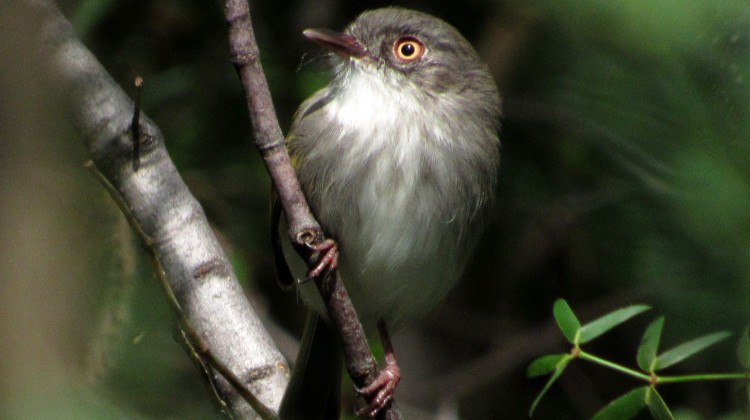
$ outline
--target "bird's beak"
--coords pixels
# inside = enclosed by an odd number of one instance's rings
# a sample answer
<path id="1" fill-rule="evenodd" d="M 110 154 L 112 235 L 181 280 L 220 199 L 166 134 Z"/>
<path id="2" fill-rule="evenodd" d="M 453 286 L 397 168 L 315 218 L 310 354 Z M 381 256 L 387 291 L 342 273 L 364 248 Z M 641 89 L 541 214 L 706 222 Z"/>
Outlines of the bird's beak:
<path id="1" fill-rule="evenodd" d="M 302 32 L 305 37 L 314 42 L 335 53 L 346 57 L 359 58 L 363 58 L 366 54 L 366 48 L 353 37 L 344 33 L 323 29 L 308 29 Z"/>

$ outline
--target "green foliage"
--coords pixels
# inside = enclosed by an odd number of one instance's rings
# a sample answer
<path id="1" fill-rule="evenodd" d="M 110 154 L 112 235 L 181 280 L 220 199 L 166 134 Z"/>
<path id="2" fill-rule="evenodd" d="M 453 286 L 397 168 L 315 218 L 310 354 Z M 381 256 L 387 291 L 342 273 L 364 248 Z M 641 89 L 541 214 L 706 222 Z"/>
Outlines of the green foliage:
<path id="1" fill-rule="evenodd" d="M 645 371 L 653 371 L 660 342 L 665 318 L 663 316 L 658 318 L 649 325 L 642 337 L 640 346 L 638 348 L 637 358 L 638 366 Z"/>
<path id="2" fill-rule="evenodd" d="M 587 324 L 581 328 L 580 340 L 580 344 L 582 344 L 597 338 L 611 329 L 621 324 L 631 318 L 641 313 L 650 309 L 650 307 L 645 305 L 636 305 L 618 310 L 601 317 Z"/>
<path id="3" fill-rule="evenodd" d="M 528 367 L 527 372 L 527 377 L 531 378 L 544 375 L 550 373 L 557 368 L 559 363 L 563 361 L 563 360 L 570 355 L 564 354 L 557 354 L 553 355 L 549 355 L 543 356 L 537 359 Z"/>
<path id="4" fill-rule="evenodd" d="M 634 377 L 648 384 L 635 389 L 612 401 L 594 416 L 594 420 L 631 419 L 647 407 L 655 420 L 674 420 L 673 414 L 657 390 L 658 384 L 694 381 L 749 379 L 746 373 L 701 374 L 674 376 L 658 376 L 655 371 L 673 366 L 729 337 L 729 332 L 719 332 L 710 334 L 685 342 L 659 354 L 659 350 L 665 317 L 659 317 L 646 328 L 637 350 L 637 363 L 641 371 L 636 371 L 617 363 L 600 358 L 581 349 L 580 345 L 592 340 L 650 308 L 645 305 L 634 305 L 616 310 L 586 324 L 582 325 L 575 314 L 565 300 L 559 298 L 554 304 L 553 311 L 554 317 L 562 333 L 573 346 L 569 353 L 542 356 L 533 362 L 527 369 L 527 377 L 534 377 L 553 373 L 532 404 L 529 414 L 531 416 L 543 397 L 573 359 L 583 359 Z M 750 358 L 750 339 L 747 328 L 740 340 L 737 352 L 742 366 L 746 368 Z"/>
<path id="5" fill-rule="evenodd" d="M 647 389 L 645 401 L 646 405 L 651 413 L 655 420 L 674 420 L 674 417 L 669 409 L 663 399 L 656 390 L 653 386 Z"/>
<path id="6" fill-rule="evenodd" d="M 655 364 L 653 368 L 654 371 L 667 368 L 674 365 L 716 343 L 728 337 L 731 334 L 727 332 L 719 332 L 695 339 L 677 346 L 665 352 L 656 358 Z"/>
<path id="7" fill-rule="evenodd" d="M 561 375 L 568 364 L 574 357 L 574 356 L 567 354 L 559 356 L 553 367 L 554 371 L 542 390 L 533 402 L 528 415 L 531 416 L 542 398 L 555 382 Z M 536 360 L 530 367 L 528 372 L 529 376 L 536 376 L 534 370 L 539 369 L 541 371 L 542 367 L 549 368 L 548 364 L 553 360 L 549 359 L 544 360 L 544 357 Z"/>
<path id="8" fill-rule="evenodd" d="M 633 317 L 649 309 L 647 305 L 635 305 L 623 308 L 603 316 L 583 326 L 565 300 L 559 299 L 554 303 L 553 310 L 554 317 L 558 325 L 568 341 L 572 344 L 582 344 L 597 338 L 611 329 Z"/>
<path id="9" fill-rule="evenodd" d="M 596 414 L 593 418 L 593 420 L 627 419 L 635 417 L 645 406 L 646 395 L 648 391 L 649 387 L 641 387 L 632 390 L 611 402 Z"/>
<path id="10" fill-rule="evenodd" d="M 581 324 L 565 300 L 560 299 L 555 302 L 553 310 L 554 317 L 561 331 L 570 343 L 575 344 L 578 340 L 577 336 L 580 332 Z"/>

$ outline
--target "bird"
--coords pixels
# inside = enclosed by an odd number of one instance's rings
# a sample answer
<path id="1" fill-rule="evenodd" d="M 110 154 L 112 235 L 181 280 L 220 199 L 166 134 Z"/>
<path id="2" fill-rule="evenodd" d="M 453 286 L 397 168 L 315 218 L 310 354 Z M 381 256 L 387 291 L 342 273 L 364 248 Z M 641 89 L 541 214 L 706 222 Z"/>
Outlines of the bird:
<path id="1" fill-rule="evenodd" d="M 493 201 L 500 159 L 501 98 L 494 79 L 474 48 L 453 26 L 430 14 L 398 7 L 389 7 L 362 12 L 343 32 L 320 29 L 306 29 L 302 35 L 328 50 L 333 74 L 330 83 L 303 102 L 295 114 L 287 138 L 287 148 L 307 201 L 325 233 L 336 241 L 339 272 L 367 335 L 380 330 L 386 353 L 386 366 L 373 384 L 359 391 L 373 398 L 360 413 L 374 417 L 391 399 L 400 375 L 389 334 L 428 314 L 444 298 L 459 279 L 481 232 Z M 286 240 L 281 240 L 285 219 L 276 199 L 272 219 L 277 271 L 281 284 L 295 286 L 303 301 L 311 308 L 290 385 L 280 410 L 282 419 L 338 418 L 341 359 L 341 349 L 314 283 L 307 281 L 307 268 Z M 315 403 L 325 406 L 314 415 L 309 407 Z"/>

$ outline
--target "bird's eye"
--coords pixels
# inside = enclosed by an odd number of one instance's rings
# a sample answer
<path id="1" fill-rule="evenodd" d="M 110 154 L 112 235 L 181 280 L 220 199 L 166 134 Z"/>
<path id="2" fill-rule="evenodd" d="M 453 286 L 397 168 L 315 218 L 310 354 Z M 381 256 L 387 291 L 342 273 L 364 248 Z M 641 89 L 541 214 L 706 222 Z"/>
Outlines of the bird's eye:
<path id="1" fill-rule="evenodd" d="M 405 61 L 413 61 L 422 57 L 425 51 L 425 47 L 418 39 L 411 37 L 402 37 L 396 41 L 394 48 L 394 53 L 398 59 Z"/>

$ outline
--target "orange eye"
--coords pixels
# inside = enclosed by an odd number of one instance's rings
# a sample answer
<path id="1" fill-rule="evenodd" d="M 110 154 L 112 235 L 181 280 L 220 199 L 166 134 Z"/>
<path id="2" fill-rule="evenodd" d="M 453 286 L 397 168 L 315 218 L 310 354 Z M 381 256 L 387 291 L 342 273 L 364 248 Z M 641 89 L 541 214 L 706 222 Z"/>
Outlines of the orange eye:
<path id="1" fill-rule="evenodd" d="M 425 51 L 424 45 L 417 39 L 412 37 L 401 37 L 395 44 L 394 52 L 397 58 L 404 61 L 413 61 L 422 57 Z"/>

